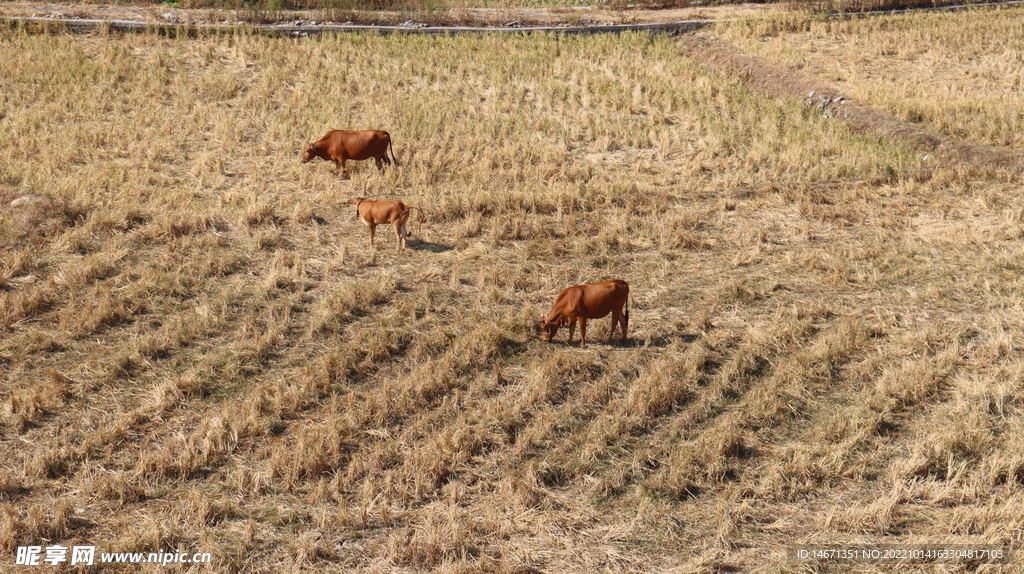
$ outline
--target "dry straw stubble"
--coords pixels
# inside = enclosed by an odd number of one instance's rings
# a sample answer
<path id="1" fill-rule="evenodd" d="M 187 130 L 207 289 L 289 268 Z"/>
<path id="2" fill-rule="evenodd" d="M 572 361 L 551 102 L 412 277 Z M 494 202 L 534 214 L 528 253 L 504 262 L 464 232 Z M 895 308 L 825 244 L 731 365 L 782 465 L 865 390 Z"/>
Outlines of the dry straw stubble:
<path id="1" fill-rule="evenodd" d="M 574 572 L 767 567 L 757 550 L 827 529 L 901 539 L 935 534 L 945 522 L 956 536 L 1001 523 L 1019 488 L 1020 470 L 1006 434 L 954 436 L 939 427 L 944 413 L 976 412 L 997 429 L 1011 430 L 1016 405 L 998 382 L 1014 371 L 1018 205 L 1004 182 L 955 171 L 916 179 L 886 177 L 916 166 L 909 150 L 851 132 L 842 124 L 760 95 L 685 58 L 673 39 L 658 36 L 390 37 L 352 35 L 293 40 L 238 34 L 174 40 L 153 35 L 33 35 L 7 30 L 0 46 L 0 70 L 11 83 L 0 143 L 0 185 L 51 197 L 60 210 L 3 212 L 2 244 L 24 246 L 4 261 L 0 308 L 3 435 L 3 544 L 81 536 L 130 552 L 175 546 L 219 553 L 227 568 L 242 570 L 411 569 Z M 632 283 L 631 343 L 582 350 L 538 342 L 530 325 L 564 285 L 622 276 Z M 380 174 L 358 163 L 344 181 L 327 164 L 298 164 L 300 145 L 333 127 L 389 129 L 403 167 Z M 344 200 L 393 194 L 429 211 L 422 242 L 401 253 L 362 251 L 363 230 Z M 813 510 L 887 496 L 886 520 L 871 522 L 855 507 L 826 525 Z M 950 494 L 913 506 L 902 487 L 917 479 Z M 48 513 L 57 492 L 73 501 L 61 514 Z"/>

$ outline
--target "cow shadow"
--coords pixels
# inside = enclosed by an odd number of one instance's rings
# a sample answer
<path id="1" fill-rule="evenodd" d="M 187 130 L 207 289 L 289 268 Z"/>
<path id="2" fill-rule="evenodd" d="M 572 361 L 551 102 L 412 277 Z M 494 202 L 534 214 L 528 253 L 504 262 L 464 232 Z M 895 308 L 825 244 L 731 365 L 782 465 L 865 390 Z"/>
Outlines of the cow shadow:
<path id="1" fill-rule="evenodd" d="M 441 253 L 449 251 L 454 248 L 451 246 L 419 240 L 407 240 L 406 244 L 407 248 L 422 251 L 428 251 L 434 253 Z"/>
<path id="2" fill-rule="evenodd" d="M 686 344 L 692 343 L 698 339 L 699 335 L 689 334 L 679 334 L 681 335 L 667 336 L 660 335 L 640 338 L 630 336 L 625 342 L 615 339 L 610 345 L 604 340 L 600 341 L 612 347 L 624 349 L 631 349 L 647 347 L 654 348 L 664 348 L 670 346 L 675 338 Z"/>

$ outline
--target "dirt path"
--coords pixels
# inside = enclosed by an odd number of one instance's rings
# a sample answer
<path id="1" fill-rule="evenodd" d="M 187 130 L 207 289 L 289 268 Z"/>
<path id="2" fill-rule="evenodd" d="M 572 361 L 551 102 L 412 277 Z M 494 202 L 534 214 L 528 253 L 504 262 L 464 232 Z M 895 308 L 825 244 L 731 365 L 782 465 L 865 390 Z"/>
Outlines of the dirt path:
<path id="1" fill-rule="evenodd" d="M 703 31 L 685 36 L 680 42 L 686 54 L 705 65 L 726 74 L 738 76 L 754 88 L 771 96 L 795 98 L 818 109 L 824 115 L 845 120 L 856 130 L 875 134 L 910 146 L 934 157 L 938 164 L 969 164 L 1004 170 L 1019 174 L 1024 173 L 1024 154 L 1017 151 L 983 145 L 950 137 L 897 119 L 876 109 L 850 100 L 829 83 L 817 78 L 805 76 L 795 71 L 741 51 L 733 46 L 716 38 L 712 32 Z"/>

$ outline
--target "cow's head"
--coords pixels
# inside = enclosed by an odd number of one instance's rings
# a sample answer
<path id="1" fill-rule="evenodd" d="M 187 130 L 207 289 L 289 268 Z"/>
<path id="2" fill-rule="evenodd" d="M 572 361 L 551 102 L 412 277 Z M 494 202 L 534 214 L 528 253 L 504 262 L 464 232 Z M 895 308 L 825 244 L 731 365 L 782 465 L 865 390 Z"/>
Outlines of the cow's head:
<path id="1" fill-rule="evenodd" d="M 312 160 L 317 156 L 314 142 L 309 143 L 305 144 L 301 158 L 301 163 L 306 163 Z"/>
<path id="2" fill-rule="evenodd" d="M 547 314 L 541 316 L 539 327 L 543 340 L 549 342 L 553 339 L 562 323 L 557 320 L 549 322 Z"/>
<path id="3" fill-rule="evenodd" d="M 362 197 L 358 197 L 354 199 L 347 200 L 347 203 L 351 204 L 356 206 L 357 214 L 359 213 L 359 204 L 366 200 Z"/>

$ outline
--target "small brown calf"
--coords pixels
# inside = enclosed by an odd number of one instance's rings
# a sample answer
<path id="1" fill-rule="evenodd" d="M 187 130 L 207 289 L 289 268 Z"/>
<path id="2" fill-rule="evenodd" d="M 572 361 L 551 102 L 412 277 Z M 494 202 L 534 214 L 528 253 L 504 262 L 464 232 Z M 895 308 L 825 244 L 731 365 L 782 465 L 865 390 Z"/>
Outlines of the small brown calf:
<path id="1" fill-rule="evenodd" d="M 348 200 L 349 204 L 355 204 L 359 219 L 368 227 L 370 248 L 372 249 L 376 225 L 391 223 L 395 231 L 398 243 L 396 249 L 400 250 L 405 248 L 406 238 L 409 234 L 406 226 L 411 212 L 414 209 L 421 212 L 417 220 L 421 223 L 425 222 L 422 211 L 415 207 L 407 206 L 402 202 L 397 200 L 369 200 L 360 197 Z"/>

